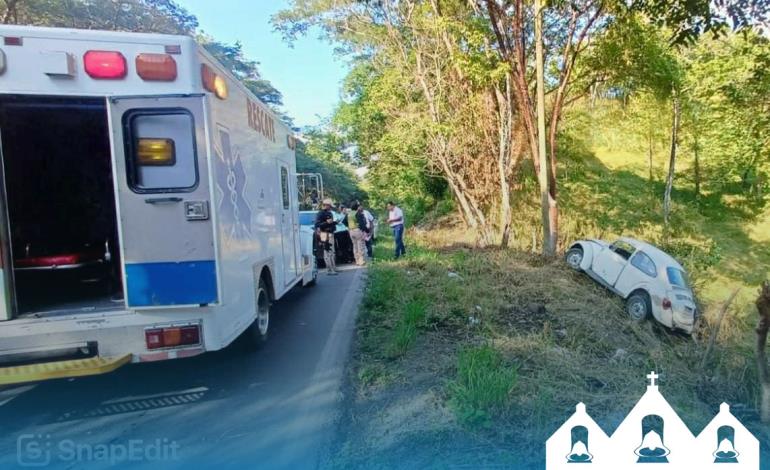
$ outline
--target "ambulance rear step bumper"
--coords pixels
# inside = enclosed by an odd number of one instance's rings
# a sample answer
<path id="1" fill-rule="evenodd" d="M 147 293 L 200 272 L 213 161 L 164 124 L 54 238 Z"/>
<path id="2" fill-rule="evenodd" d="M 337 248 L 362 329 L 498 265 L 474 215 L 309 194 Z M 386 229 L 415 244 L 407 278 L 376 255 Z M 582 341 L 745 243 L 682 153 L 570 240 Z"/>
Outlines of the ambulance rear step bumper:
<path id="1" fill-rule="evenodd" d="M 0 368 L 31 363 L 50 362 L 73 359 L 93 357 L 98 355 L 98 348 L 96 342 L 78 342 L 74 343 L 14 349 L 10 350 L 0 351 Z"/>
<path id="2" fill-rule="evenodd" d="M 0 385 L 7 385 L 61 378 L 76 377 L 108 373 L 131 361 L 132 355 L 127 354 L 116 357 L 95 357 L 83 359 L 58 361 L 0 368 Z"/>

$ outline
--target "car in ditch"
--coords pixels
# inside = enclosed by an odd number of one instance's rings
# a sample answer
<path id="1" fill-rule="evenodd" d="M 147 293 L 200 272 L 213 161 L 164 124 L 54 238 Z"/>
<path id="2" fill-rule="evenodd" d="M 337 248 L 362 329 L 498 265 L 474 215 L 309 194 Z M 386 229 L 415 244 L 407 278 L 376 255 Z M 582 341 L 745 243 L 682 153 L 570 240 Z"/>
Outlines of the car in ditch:
<path id="1" fill-rule="evenodd" d="M 587 275 L 625 300 L 625 310 L 632 319 L 639 322 L 651 317 L 668 328 L 691 334 L 695 327 L 698 311 L 694 293 L 690 285 L 684 268 L 671 256 L 651 244 L 631 238 L 623 237 L 611 243 L 596 239 L 575 241 L 565 254 L 565 260 L 570 267 Z"/>

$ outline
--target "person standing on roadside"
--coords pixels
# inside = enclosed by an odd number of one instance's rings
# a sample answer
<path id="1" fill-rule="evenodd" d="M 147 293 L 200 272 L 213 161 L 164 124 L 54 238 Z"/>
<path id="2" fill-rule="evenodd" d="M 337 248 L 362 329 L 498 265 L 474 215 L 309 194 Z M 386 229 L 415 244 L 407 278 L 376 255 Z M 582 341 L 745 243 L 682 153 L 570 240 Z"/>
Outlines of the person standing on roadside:
<path id="1" fill-rule="evenodd" d="M 368 230 L 366 234 L 365 242 L 367 255 L 370 259 L 373 258 L 373 253 L 374 229 L 374 223 L 375 219 L 372 213 L 368 210 L 364 208 L 363 213 L 367 223 L 367 228 Z"/>
<path id="2" fill-rule="evenodd" d="M 363 207 L 357 202 L 352 205 L 346 217 L 345 222 L 349 229 L 352 241 L 355 260 L 356 265 L 363 266 L 366 264 L 365 257 L 365 238 L 368 231 L 367 226 L 367 222 L 363 212 Z"/>
<path id="3" fill-rule="evenodd" d="M 334 218 L 334 215 L 332 211 L 333 203 L 331 199 L 324 199 L 322 205 L 322 209 L 316 214 L 315 227 L 322 248 L 327 271 L 327 275 L 337 275 L 336 263 L 335 242 L 334 235 L 337 223 Z"/>
<path id="4" fill-rule="evenodd" d="M 404 218 L 403 211 L 392 201 L 387 203 L 388 215 L 388 222 L 393 232 L 395 243 L 395 258 L 397 259 L 406 253 L 403 240 L 404 228 Z"/>

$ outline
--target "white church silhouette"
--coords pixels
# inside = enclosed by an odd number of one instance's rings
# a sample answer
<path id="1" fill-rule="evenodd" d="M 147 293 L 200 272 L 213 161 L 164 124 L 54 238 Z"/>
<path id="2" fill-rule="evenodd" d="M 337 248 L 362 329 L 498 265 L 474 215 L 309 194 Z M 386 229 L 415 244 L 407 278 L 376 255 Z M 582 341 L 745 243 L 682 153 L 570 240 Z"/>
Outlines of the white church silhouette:
<path id="1" fill-rule="evenodd" d="M 619 470 L 664 468 L 668 470 L 717 469 L 726 470 L 759 470 L 759 442 L 730 412 L 729 404 L 722 403 L 719 412 L 696 438 L 659 391 L 656 381 L 659 377 L 654 371 L 646 376 L 650 381 L 646 392 L 610 438 L 588 414 L 583 403 L 577 404 L 575 413 L 546 441 L 546 470 L 605 469 Z M 661 464 L 652 466 L 648 463 Z"/>

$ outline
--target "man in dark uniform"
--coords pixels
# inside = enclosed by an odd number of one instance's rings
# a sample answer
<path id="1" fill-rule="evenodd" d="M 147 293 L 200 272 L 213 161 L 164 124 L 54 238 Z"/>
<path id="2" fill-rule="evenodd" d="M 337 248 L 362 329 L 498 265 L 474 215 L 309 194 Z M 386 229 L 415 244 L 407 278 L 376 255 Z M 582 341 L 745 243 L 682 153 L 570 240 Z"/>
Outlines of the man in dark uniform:
<path id="1" fill-rule="evenodd" d="M 334 215 L 332 211 L 332 207 L 333 203 L 331 199 L 324 199 L 322 208 L 316 215 L 315 225 L 324 255 L 324 261 L 326 265 L 328 275 L 337 275 L 336 263 L 335 244 L 334 234 L 336 230 L 337 223 L 334 219 Z"/>

